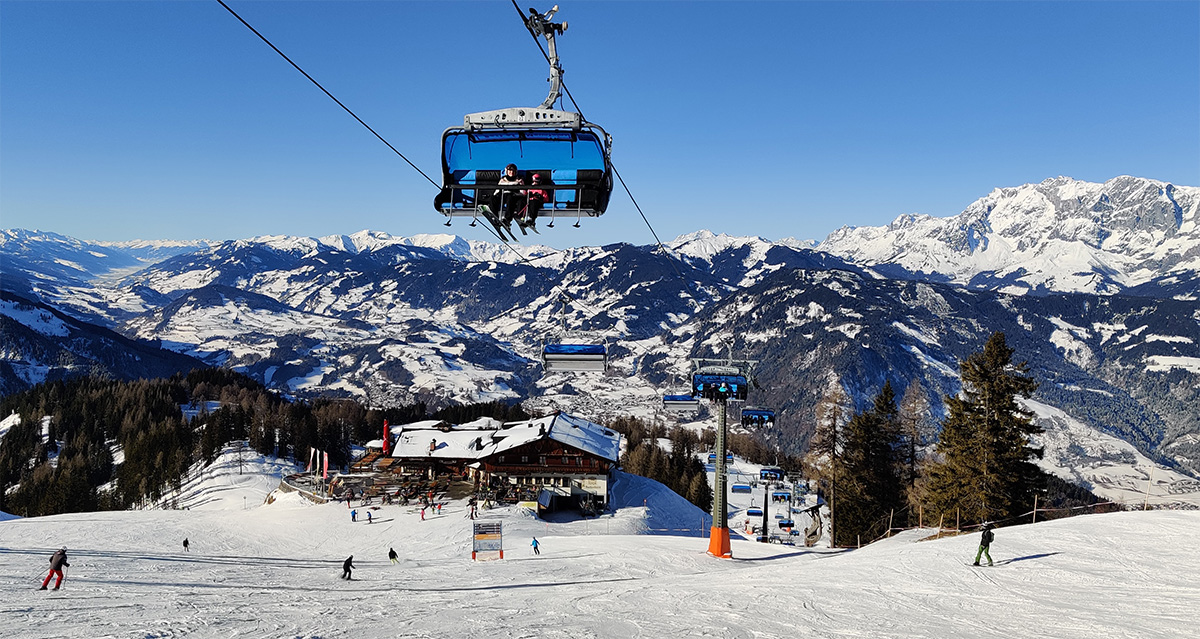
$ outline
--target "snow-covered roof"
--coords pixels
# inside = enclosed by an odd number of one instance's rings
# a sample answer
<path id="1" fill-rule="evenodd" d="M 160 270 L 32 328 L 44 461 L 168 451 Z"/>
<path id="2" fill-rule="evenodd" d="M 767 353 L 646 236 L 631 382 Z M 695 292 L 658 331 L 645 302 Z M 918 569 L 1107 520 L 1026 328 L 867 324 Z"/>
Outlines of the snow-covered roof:
<path id="1" fill-rule="evenodd" d="M 409 430 L 430 429 L 444 423 L 440 420 L 424 420 L 405 425 L 389 425 L 388 429 L 391 435 L 395 435 L 399 434 L 404 430 Z"/>
<path id="2" fill-rule="evenodd" d="M 597 424 L 562 413 L 524 421 L 502 423 L 486 417 L 463 425 L 449 425 L 444 422 L 428 420 L 390 428 L 398 437 L 391 454 L 395 457 L 424 457 L 438 459 L 481 459 L 546 437 L 571 447 L 614 462 L 619 458 L 619 435 Z"/>
<path id="3" fill-rule="evenodd" d="M 619 449 L 620 435 L 599 425 L 562 413 L 554 416 L 553 427 L 550 434 L 551 438 L 559 442 L 594 454 L 614 462 L 619 459 Z"/>

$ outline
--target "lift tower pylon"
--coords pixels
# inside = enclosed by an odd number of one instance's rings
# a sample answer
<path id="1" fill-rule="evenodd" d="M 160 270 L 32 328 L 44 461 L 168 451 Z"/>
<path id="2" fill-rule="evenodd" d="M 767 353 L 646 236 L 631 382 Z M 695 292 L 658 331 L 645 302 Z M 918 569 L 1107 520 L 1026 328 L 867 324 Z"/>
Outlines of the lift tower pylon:
<path id="1" fill-rule="evenodd" d="M 728 401 L 743 401 L 747 398 L 748 375 L 755 361 L 743 360 L 715 360 L 693 359 L 696 368 L 692 378 L 691 394 L 698 399 L 706 399 L 720 404 L 719 421 L 716 436 L 716 458 L 714 468 L 714 492 L 710 538 L 708 553 L 714 557 L 732 558 L 728 520 L 727 485 L 728 481 L 726 453 Z"/>
<path id="2" fill-rule="evenodd" d="M 727 401 L 723 398 L 720 402 L 719 421 L 715 443 L 717 454 L 715 466 L 713 510 L 708 553 L 715 557 L 732 558 L 730 535 L 728 523 L 727 488 L 728 479 L 726 455 Z"/>

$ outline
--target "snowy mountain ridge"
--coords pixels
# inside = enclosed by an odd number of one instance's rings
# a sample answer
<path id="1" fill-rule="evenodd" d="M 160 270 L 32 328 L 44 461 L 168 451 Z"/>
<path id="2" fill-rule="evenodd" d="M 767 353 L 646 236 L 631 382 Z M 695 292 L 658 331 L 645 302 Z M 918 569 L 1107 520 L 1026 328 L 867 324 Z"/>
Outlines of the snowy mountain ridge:
<path id="1" fill-rule="evenodd" d="M 1101 184 L 1060 177 L 1018 187 L 998 188 L 970 205 L 956 217 L 937 218 L 926 215 L 902 215 L 885 227 L 844 227 L 830 235 L 816 248 L 896 276 L 898 267 L 914 278 L 931 278 L 971 287 L 1019 294 L 1043 291 L 1080 292 L 1112 294 L 1167 276 L 1200 272 L 1200 187 L 1179 186 L 1156 180 L 1120 175 Z"/>
<path id="2" fill-rule="evenodd" d="M 1043 384 L 1036 399 L 1102 432 L 1119 437 L 1157 461 L 1171 460 L 1200 473 L 1200 323 L 1200 284 L 1177 271 L 1176 295 L 1100 295 L 1040 288 L 1037 298 L 992 291 L 1019 280 L 978 276 L 967 286 L 938 282 L 951 276 L 929 275 L 926 283 L 899 264 L 873 263 L 868 269 L 830 254 L 756 237 L 734 237 L 702 231 L 678 237 L 668 248 L 622 244 L 551 251 L 533 260 L 489 260 L 490 251 L 512 256 L 510 248 L 446 235 L 403 237 L 370 231 L 316 238 L 273 236 L 213 243 L 125 273 L 138 259 L 127 255 L 115 269 L 96 244 L 12 230 L 0 250 L 4 287 L 70 316 L 214 365 L 232 367 L 289 396 L 369 396 L 389 404 L 423 401 L 430 404 L 524 398 L 539 410 L 561 409 L 602 420 L 626 413 L 664 421 L 660 395 L 685 386 L 693 356 L 759 359 L 760 401 L 780 413 L 779 446 L 796 453 L 807 446 L 815 404 L 832 383 L 841 383 L 859 406 L 889 380 L 897 390 L 919 380 L 937 412 L 945 395 L 958 392 L 957 363 L 980 347 L 992 331 L 1003 331 Z M 5 320 L 0 386 L 8 391 L 78 370 L 44 358 L 48 338 L 32 313 L 12 311 Z M 571 337 L 607 342 L 608 374 L 541 373 L 542 345 Z M 1019 217 L 1013 198 L 1047 199 L 1020 186 L 990 195 L 1006 202 L 957 231 L 969 257 L 1002 243 L 983 232 L 1002 222 L 999 207 Z M 1065 197 L 1093 193 L 1087 184 L 1052 180 L 1039 186 Z M 106 367 L 76 340 L 54 346 L 101 370 Z M 1157 194 L 1146 211 L 1120 214 L 1162 226 Z M 1181 266 L 1198 251 L 1180 230 L 1175 236 Z M 905 225 L 943 224 L 932 218 L 914 218 Z M 1050 210 L 1032 205 L 1021 209 L 1030 217 Z M 1176 187 L 1171 196 L 1183 203 L 1185 187 Z M 1044 222 L 1028 223 L 1063 236 Z"/>

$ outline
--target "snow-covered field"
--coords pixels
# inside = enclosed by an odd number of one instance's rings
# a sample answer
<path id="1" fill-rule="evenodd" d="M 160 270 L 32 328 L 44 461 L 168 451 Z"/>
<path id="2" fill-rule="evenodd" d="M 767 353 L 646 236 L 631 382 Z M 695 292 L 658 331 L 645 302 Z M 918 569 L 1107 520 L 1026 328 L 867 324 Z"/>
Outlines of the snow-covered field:
<path id="1" fill-rule="evenodd" d="M 1200 511 L 1150 511 L 1095 515 L 999 529 L 992 551 L 997 567 L 972 568 L 977 535 L 919 542 L 930 531 L 911 531 L 854 552 L 759 544 L 733 538 L 733 561 L 706 556 L 707 540 L 694 535 L 705 515 L 653 482 L 624 474 L 616 480 L 616 512 L 591 520 L 543 521 L 516 507 L 483 511 L 484 520 L 504 523 L 505 560 L 473 563 L 465 504 L 453 502 L 423 522 L 414 507 L 385 506 L 373 511 L 374 523 L 352 523 L 345 504 L 313 505 L 292 492 L 262 503 L 280 467 L 226 463 L 187 487 L 178 500 L 194 509 L 92 513 L 0 521 L 0 636 L 8 638 L 192 637 L 572 637 L 1081 637 L 1189 637 L 1200 627 L 1200 556 L 1194 545 Z M 72 566 L 61 591 L 37 591 L 51 552 L 67 545 Z M 342 560 L 353 554 L 354 581 L 339 580 Z M 532 554 L 529 542 L 535 534 L 542 544 L 540 557 Z M 388 564 L 388 547 L 400 553 L 399 565 Z"/>
<path id="2" fill-rule="evenodd" d="M 1200 481 L 1150 460 L 1129 443 L 1095 429 L 1054 407 L 1031 400 L 1023 400 L 1022 404 L 1034 413 L 1037 424 L 1046 431 L 1034 437 L 1037 444 L 1045 448 L 1045 456 L 1038 462 L 1042 469 L 1088 489 L 1101 498 L 1131 507 L 1146 505 L 1173 508 L 1200 509 Z"/>

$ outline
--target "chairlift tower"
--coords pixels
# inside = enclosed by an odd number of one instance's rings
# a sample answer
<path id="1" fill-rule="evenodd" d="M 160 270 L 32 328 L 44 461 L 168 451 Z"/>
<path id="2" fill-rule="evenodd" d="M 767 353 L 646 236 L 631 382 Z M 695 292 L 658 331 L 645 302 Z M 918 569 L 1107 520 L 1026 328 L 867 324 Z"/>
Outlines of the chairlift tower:
<path id="1" fill-rule="evenodd" d="M 727 410 L 729 401 L 745 401 L 747 394 L 748 378 L 756 360 L 734 360 L 692 359 L 695 369 L 692 377 L 691 394 L 698 399 L 707 399 L 720 405 L 715 447 L 714 498 L 712 508 L 712 523 L 708 553 L 714 557 L 732 558 L 728 521 L 726 441 L 727 429 Z"/>

